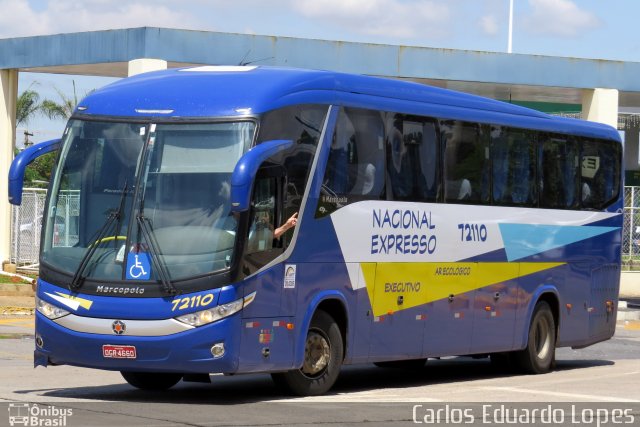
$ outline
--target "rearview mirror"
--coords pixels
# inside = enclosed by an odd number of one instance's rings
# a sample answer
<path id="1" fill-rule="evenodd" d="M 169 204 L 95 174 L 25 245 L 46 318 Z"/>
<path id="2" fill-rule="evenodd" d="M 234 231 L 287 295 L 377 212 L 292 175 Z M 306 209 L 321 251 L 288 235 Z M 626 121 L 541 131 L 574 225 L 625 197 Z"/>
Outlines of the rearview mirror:
<path id="1" fill-rule="evenodd" d="M 254 180 L 258 170 L 262 163 L 270 157 L 293 146 L 293 140 L 271 140 L 262 143 L 254 147 L 245 153 L 239 160 L 235 167 L 231 177 L 231 212 L 240 212 L 248 210 L 250 203 L 251 194 Z"/>
<path id="2" fill-rule="evenodd" d="M 8 191 L 10 204 L 20 205 L 21 203 L 24 178 L 26 167 L 37 158 L 52 151 L 58 150 L 61 139 L 54 139 L 37 144 L 25 149 L 14 158 L 9 171 L 9 186 Z"/>

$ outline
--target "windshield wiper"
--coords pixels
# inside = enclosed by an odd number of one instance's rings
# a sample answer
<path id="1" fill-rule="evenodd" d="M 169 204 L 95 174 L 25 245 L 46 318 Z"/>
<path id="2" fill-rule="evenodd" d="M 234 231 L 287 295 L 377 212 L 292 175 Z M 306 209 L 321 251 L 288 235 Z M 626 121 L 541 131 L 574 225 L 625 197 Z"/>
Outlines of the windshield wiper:
<path id="1" fill-rule="evenodd" d="M 168 270 L 154 232 L 150 220 L 144 216 L 145 191 L 142 191 L 138 212 L 136 218 L 139 229 L 147 243 L 149 247 L 152 262 L 155 267 L 164 290 L 169 294 L 174 295 L 178 293 L 170 278 L 170 274 Z"/>
<path id="2" fill-rule="evenodd" d="M 127 192 L 127 181 L 125 181 L 122 191 L 120 201 L 117 209 L 111 209 L 105 222 L 99 230 L 93 235 L 89 241 L 92 242 L 83 256 L 75 272 L 69 287 L 70 290 L 78 290 L 82 285 L 83 275 L 90 261 L 98 248 L 116 220 L 117 220 L 115 232 L 116 235 L 119 230 L 119 225 L 121 222 L 122 213 Z M 117 243 L 117 237 L 113 240 Z"/>
<path id="3" fill-rule="evenodd" d="M 143 202 L 141 202 L 141 207 L 136 219 L 140 230 L 149 247 L 152 261 L 157 271 L 165 292 L 169 294 L 174 295 L 179 293 L 171 281 L 169 273 L 154 232 L 150 220 L 143 215 Z"/>

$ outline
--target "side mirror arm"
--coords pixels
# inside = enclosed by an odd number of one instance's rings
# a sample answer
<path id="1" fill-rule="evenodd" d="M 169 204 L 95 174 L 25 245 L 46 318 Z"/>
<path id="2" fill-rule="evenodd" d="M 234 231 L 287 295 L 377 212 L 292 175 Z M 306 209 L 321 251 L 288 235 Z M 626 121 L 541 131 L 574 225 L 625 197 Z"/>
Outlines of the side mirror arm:
<path id="1" fill-rule="evenodd" d="M 270 157 L 293 146 L 293 140 L 271 140 L 262 143 L 252 148 L 241 157 L 235 167 L 231 177 L 231 212 L 242 212 L 248 210 L 250 203 L 251 194 L 254 180 L 258 170 L 263 162 Z"/>
<path id="2" fill-rule="evenodd" d="M 9 171 L 8 191 L 9 199 L 10 204 L 21 205 L 25 171 L 27 166 L 37 158 L 52 151 L 57 150 L 60 146 L 61 139 L 54 139 L 37 144 L 22 151 L 14 158 Z"/>

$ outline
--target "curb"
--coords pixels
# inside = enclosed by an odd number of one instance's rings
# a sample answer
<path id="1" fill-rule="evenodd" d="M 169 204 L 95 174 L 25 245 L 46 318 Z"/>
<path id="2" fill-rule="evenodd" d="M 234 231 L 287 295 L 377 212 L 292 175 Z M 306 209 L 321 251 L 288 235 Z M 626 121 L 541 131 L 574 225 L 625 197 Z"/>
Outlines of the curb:
<path id="1" fill-rule="evenodd" d="M 617 321 L 621 322 L 630 321 L 640 321 L 640 309 L 628 308 L 626 301 L 619 301 L 618 306 L 617 317 Z"/>
<path id="2" fill-rule="evenodd" d="M 34 289 L 33 291 L 32 285 L 26 284 L 0 284 L 0 296 L 20 296 L 31 297 L 35 296 Z"/>

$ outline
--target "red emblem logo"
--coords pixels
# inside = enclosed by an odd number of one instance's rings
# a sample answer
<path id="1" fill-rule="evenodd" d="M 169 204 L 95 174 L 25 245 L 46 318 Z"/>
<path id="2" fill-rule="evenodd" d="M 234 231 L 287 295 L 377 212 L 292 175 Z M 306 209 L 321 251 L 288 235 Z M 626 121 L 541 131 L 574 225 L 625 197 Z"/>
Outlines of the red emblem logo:
<path id="1" fill-rule="evenodd" d="M 115 334 L 120 335 L 124 334 L 126 330 L 126 324 L 119 320 L 115 320 L 112 325 L 112 329 Z"/>

